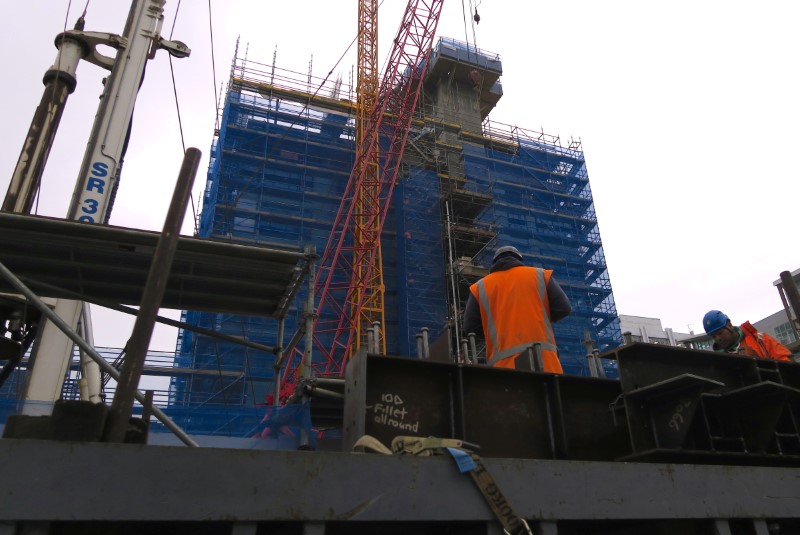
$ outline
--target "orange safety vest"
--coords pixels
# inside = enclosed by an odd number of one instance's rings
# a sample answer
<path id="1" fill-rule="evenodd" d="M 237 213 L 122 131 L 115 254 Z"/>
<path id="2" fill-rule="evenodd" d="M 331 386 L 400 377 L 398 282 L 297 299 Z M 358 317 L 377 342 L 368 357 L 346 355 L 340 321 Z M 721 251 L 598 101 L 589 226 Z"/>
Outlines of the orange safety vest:
<path id="1" fill-rule="evenodd" d="M 758 331 L 748 321 L 739 326 L 745 334 L 739 346 L 744 346 L 750 350 L 745 349 L 744 353 L 750 356 L 783 361 L 790 361 L 791 352 L 777 340 L 767 334 Z"/>
<path id="2" fill-rule="evenodd" d="M 482 323 L 486 341 L 487 364 L 497 367 L 515 368 L 515 361 L 519 354 L 531 347 L 536 343 L 540 344 L 544 371 L 559 374 L 563 372 L 557 353 L 557 349 L 550 319 L 549 303 L 547 295 L 547 286 L 552 276 L 552 271 L 533 267 L 519 266 L 510 269 L 491 273 L 470 287 L 470 291 L 480 307 Z"/>

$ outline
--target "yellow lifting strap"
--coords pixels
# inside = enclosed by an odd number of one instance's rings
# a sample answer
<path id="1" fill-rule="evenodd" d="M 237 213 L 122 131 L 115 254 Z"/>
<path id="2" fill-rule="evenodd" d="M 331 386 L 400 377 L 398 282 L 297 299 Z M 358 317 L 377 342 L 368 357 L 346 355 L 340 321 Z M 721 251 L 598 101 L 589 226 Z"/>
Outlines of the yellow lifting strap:
<path id="1" fill-rule="evenodd" d="M 468 472 L 489 506 L 508 535 L 532 535 L 532 531 L 525 520 L 516 513 L 486 468 L 481 459 L 474 451 L 478 449 L 477 445 L 455 439 L 431 437 L 398 436 L 393 439 L 390 449 L 371 435 L 364 435 L 357 440 L 353 447 L 353 451 L 387 454 L 406 454 L 424 456 L 443 454 L 449 452 L 455 460 L 461 473 Z"/>

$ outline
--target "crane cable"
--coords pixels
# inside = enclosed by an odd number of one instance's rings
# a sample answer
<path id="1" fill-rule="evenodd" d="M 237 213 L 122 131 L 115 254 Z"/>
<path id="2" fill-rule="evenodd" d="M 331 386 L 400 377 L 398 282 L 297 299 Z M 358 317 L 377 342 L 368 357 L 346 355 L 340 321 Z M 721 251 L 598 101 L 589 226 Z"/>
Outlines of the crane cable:
<path id="1" fill-rule="evenodd" d="M 87 0 L 82 14 L 76 23 L 76 28 L 77 30 L 80 24 L 80 29 L 82 29 L 82 25 L 88 10 L 90 0 Z M 72 0 L 69 0 L 66 11 L 63 28 L 62 32 L 66 32 L 71 9 Z M 40 195 L 40 188 L 41 184 L 36 184 L 36 192 L 35 205 L 33 211 L 34 214 L 38 214 Z M 53 87 L 53 91 L 51 93 L 51 103 L 55 104 L 55 87 Z M 56 65 L 58 71 L 60 68 L 61 54 L 57 54 L 57 60 L 60 65 Z"/>
<path id="2" fill-rule="evenodd" d="M 182 147 L 184 154 L 186 149 L 177 89 L 172 59 L 172 55 L 169 55 L 169 62 L 176 108 L 177 117 Z M 88 10 L 91 0 L 86 0 L 83 11 L 76 24 L 76 29 L 82 29 Z M 212 72 L 215 72 L 214 67 L 214 62 L 213 31 L 211 28 L 211 6 L 209 1 L 209 26 L 211 35 Z M 181 0 L 178 0 L 177 6 L 173 20 L 170 35 L 170 41 L 172 38 L 181 4 Z M 197 232 L 197 224 L 196 209 L 194 199 L 190 196 L 193 218 L 193 222 L 195 226 L 195 235 Z M 66 12 L 63 31 L 66 32 L 69 18 L 69 14 L 71 10 L 72 0 L 69 0 Z M 37 212 L 38 210 L 38 201 L 39 197 L 37 195 Z"/>
<path id="3" fill-rule="evenodd" d="M 186 146 L 178 95 L 177 87 L 174 70 L 172 54 L 168 54 L 169 60 L 170 72 L 171 76 L 176 109 L 176 113 L 183 152 L 186 153 Z M 194 197 L 190 195 L 190 199 L 192 214 L 192 221 L 194 228 L 194 233 L 196 236 L 198 232 L 197 217 L 197 209 L 195 204 Z M 181 0 L 179 0 L 174 15 L 169 39 L 172 40 L 174 31 L 181 5 Z M 214 62 L 213 33 L 210 28 L 212 46 L 211 47 L 212 72 L 215 72 Z M 209 26 L 211 26 L 210 0 L 209 1 Z M 215 73 L 212 79 L 215 80 Z"/>

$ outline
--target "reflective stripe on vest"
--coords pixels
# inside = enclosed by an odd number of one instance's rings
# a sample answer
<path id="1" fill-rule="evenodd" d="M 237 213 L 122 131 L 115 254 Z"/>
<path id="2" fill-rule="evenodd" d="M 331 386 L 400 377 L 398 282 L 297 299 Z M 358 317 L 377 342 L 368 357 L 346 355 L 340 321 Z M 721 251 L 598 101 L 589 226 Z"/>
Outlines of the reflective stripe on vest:
<path id="1" fill-rule="evenodd" d="M 551 323 L 549 319 L 548 311 L 543 311 L 542 316 L 545 326 L 547 341 L 532 340 L 512 347 L 499 350 L 498 341 L 497 330 L 483 278 L 476 283 L 481 307 L 486 316 L 487 334 L 495 351 L 493 355 L 487 362 L 488 366 L 500 361 L 514 356 L 532 347 L 535 343 L 539 343 L 542 350 L 557 351 Z M 544 271 L 536 267 L 535 271 L 537 279 L 537 288 L 541 303 L 545 304 L 546 288 Z"/>

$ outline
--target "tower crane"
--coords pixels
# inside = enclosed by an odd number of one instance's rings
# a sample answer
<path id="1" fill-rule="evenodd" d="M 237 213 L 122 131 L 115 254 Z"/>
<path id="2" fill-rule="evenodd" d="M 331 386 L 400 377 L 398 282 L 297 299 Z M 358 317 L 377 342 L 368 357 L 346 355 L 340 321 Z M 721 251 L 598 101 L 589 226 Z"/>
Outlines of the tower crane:
<path id="1" fill-rule="evenodd" d="M 380 238 L 405 147 L 414 110 L 416 106 L 444 0 L 409 0 L 391 51 L 381 82 L 377 85 L 377 0 L 359 0 L 358 66 L 355 162 L 348 180 L 319 268 L 314 291 L 320 296 L 313 331 L 313 348 L 324 357 L 315 367 L 318 374 L 326 376 L 341 375 L 347 361 L 365 340 L 367 331 L 375 321 L 384 321 L 384 289 Z M 289 366 L 283 380 L 284 385 L 294 383 L 299 368 Z M 385 350 L 385 339 L 382 335 L 378 346 Z"/>
<path id="2" fill-rule="evenodd" d="M 379 79 L 378 58 L 378 0 L 359 0 L 358 20 L 357 92 L 355 130 L 356 147 L 364 147 L 363 162 L 360 172 L 364 175 L 361 188 L 356 191 L 353 224 L 353 265 L 354 297 L 348 304 L 350 308 L 347 312 L 353 319 L 353 352 L 362 346 L 373 323 L 384 325 L 384 288 L 380 234 L 374 247 L 374 253 L 359 260 L 357 252 L 370 247 L 370 241 L 375 233 L 376 219 L 369 215 L 378 211 L 376 189 L 379 184 L 380 162 L 379 139 L 367 140 L 367 136 L 377 137 L 378 133 L 375 129 L 370 129 L 370 114 L 377 100 Z M 385 337 L 379 334 L 378 345 L 385 354 Z M 363 303 L 359 315 L 354 305 L 359 301 Z"/>

